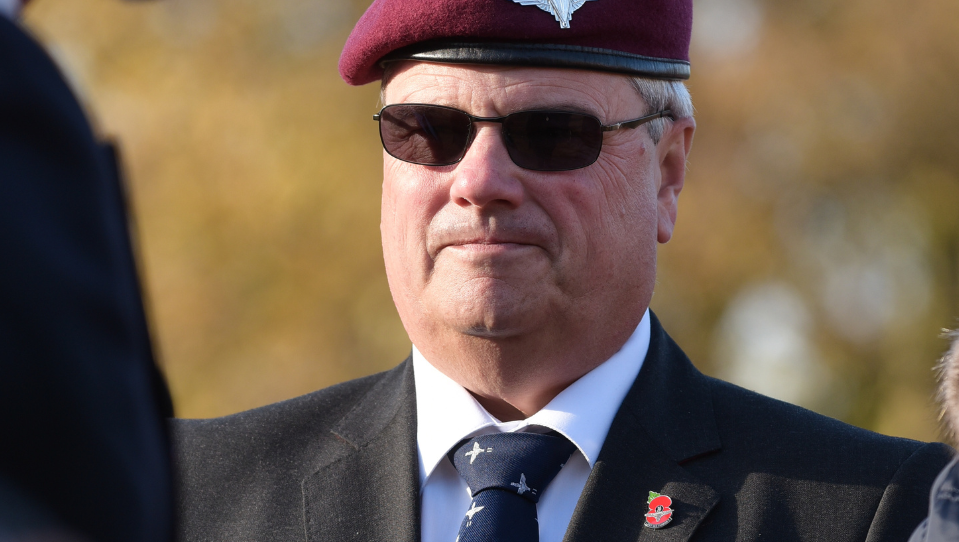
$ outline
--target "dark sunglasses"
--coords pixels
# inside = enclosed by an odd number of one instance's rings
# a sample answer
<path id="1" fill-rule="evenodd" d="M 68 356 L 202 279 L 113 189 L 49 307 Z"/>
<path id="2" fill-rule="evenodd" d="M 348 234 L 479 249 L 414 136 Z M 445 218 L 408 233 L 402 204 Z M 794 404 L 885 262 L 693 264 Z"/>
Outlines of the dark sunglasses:
<path id="1" fill-rule="evenodd" d="M 381 141 L 385 150 L 396 159 L 415 164 L 431 166 L 443 166 L 457 163 L 463 159 L 475 135 L 474 122 L 494 122 L 502 124 L 502 140 L 512 161 L 521 168 L 539 171 L 564 171 L 584 168 L 594 163 L 601 152 L 604 132 L 636 127 L 659 118 L 672 117 L 670 109 L 632 120 L 604 126 L 599 119 L 591 115 L 577 112 L 541 110 L 520 111 L 499 117 L 479 117 L 451 107 L 426 104 L 395 104 L 386 106 L 372 118 L 379 123 Z"/>

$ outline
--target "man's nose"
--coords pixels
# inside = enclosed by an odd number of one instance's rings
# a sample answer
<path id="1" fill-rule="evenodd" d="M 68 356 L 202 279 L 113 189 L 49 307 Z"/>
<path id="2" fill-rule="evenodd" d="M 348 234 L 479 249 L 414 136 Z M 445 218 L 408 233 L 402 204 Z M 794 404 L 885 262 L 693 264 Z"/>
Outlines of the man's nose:
<path id="1" fill-rule="evenodd" d="M 476 134 L 464 157 L 456 166 L 450 196 L 454 202 L 464 207 L 469 206 L 485 207 L 495 205 L 503 205 L 514 209 L 522 203 L 525 189 L 520 179 L 521 171 L 512 161 L 503 143 L 501 132 L 502 126 L 497 123 L 481 123 L 476 126 Z"/>

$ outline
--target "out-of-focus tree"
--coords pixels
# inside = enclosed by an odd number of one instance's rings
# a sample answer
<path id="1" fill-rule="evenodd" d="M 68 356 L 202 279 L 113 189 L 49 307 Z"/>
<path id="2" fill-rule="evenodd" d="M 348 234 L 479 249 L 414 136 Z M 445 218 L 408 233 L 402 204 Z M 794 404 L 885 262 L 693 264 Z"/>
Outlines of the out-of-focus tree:
<path id="1" fill-rule="evenodd" d="M 674 240 L 661 250 L 661 271 L 653 307 L 694 361 L 705 371 L 875 430 L 924 439 L 936 438 L 931 367 L 945 345 L 938 337 L 940 328 L 954 326 L 959 312 L 959 99 L 959 4 L 953 0 L 697 0 L 690 84 L 699 126 Z M 355 89 L 340 82 L 335 65 L 343 41 L 369 1 L 314 0 L 179 0 L 133 5 L 107 0 L 36 0 L 26 20 L 51 47 L 107 133 L 120 139 L 130 179 L 153 324 L 181 416 L 214 416 L 260 405 L 393 366 L 408 354 L 409 343 L 392 306 L 382 267 L 378 231 L 381 150 L 371 116 L 379 104 L 376 85 Z"/>

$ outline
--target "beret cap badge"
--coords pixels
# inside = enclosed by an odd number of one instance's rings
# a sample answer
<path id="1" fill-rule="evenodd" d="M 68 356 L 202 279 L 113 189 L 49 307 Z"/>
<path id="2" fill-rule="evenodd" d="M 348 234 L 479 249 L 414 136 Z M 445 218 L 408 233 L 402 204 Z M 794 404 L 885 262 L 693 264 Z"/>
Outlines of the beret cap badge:
<path id="1" fill-rule="evenodd" d="M 582 7 L 587 0 L 512 0 L 520 5 L 534 5 L 547 12 L 553 15 L 559 23 L 561 28 L 567 29 L 570 28 L 570 22 L 573 12 Z"/>
<path id="2" fill-rule="evenodd" d="M 592 70 L 665 80 L 689 79 L 689 47 L 694 0 L 373 0 L 372 4 L 358 21 L 344 47 L 339 63 L 340 73 L 348 84 L 360 85 L 380 80 L 391 63 L 406 61 L 460 65 L 516 66 Z"/>

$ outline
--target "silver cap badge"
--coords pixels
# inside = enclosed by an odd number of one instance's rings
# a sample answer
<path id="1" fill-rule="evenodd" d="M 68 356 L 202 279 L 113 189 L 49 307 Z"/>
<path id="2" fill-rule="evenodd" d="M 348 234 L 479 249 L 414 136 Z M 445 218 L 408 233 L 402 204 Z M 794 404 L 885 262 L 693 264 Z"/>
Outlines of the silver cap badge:
<path id="1" fill-rule="evenodd" d="M 580 8 L 587 0 L 512 0 L 520 5 L 534 5 L 552 14 L 560 24 L 560 28 L 569 28 L 571 19 L 573 12 Z"/>

